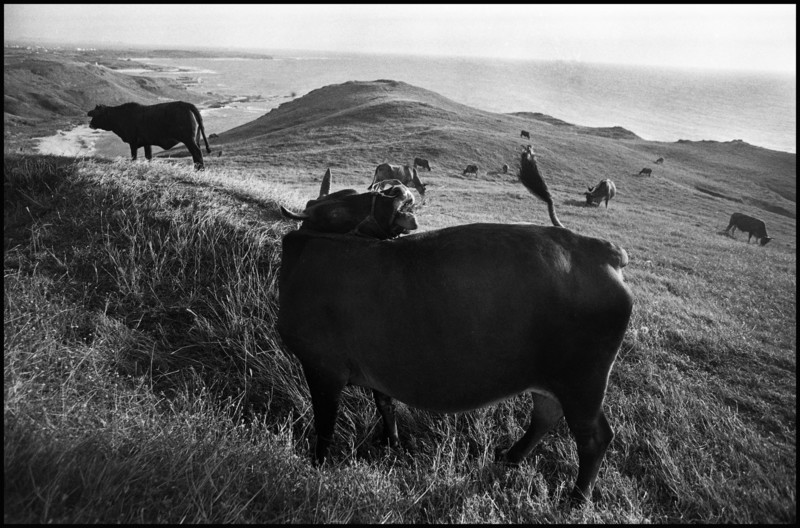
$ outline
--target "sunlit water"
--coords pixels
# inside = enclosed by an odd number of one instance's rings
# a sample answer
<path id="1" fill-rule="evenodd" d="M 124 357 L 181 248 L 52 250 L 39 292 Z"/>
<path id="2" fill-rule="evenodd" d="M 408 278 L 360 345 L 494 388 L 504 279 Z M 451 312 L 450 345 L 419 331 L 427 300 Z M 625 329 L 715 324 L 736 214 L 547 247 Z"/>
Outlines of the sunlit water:
<path id="1" fill-rule="evenodd" d="M 253 115 L 243 115 L 241 124 L 290 99 L 326 85 L 354 80 L 369 81 L 379 79 L 399 80 L 434 91 L 463 104 L 495 112 L 540 112 L 579 125 L 603 127 L 621 125 L 647 140 L 676 141 L 680 139 L 730 141 L 738 138 L 754 145 L 796 153 L 796 78 L 792 75 L 757 73 L 700 71 L 559 62 L 360 55 L 285 54 L 275 52 L 272 60 L 215 59 L 167 59 L 150 61 L 161 65 L 189 67 L 204 72 L 196 74 L 203 81 L 195 89 L 228 95 L 261 95 L 269 101 L 239 106 Z M 225 109 L 210 110 L 211 119 L 217 113 L 224 119 Z"/>

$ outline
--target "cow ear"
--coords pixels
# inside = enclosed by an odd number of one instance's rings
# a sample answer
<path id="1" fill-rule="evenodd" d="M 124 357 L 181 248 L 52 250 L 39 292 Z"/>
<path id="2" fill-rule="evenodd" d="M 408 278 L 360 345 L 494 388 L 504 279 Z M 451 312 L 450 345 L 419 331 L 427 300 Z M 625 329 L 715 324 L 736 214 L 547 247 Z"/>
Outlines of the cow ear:
<path id="1" fill-rule="evenodd" d="M 320 189 L 320 193 L 318 198 L 321 198 L 329 194 L 331 179 L 331 173 L 330 168 L 328 168 L 323 178 Z"/>
<path id="2" fill-rule="evenodd" d="M 283 217 L 296 220 L 304 220 L 310 217 L 305 212 L 301 213 L 294 213 L 286 209 L 286 208 L 282 206 L 280 207 Z"/>

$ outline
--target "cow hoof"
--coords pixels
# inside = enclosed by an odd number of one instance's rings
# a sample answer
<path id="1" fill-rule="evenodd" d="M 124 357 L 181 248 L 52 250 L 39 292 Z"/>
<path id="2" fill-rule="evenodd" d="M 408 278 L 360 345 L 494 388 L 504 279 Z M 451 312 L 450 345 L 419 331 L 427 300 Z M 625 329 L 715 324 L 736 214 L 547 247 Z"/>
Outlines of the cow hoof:
<path id="1" fill-rule="evenodd" d="M 515 467 L 519 466 L 519 462 L 512 461 L 508 459 L 508 448 L 499 448 L 499 447 L 495 449 L 495 454 L 494 459 L 496 464 L 501 464 L 508 467 Z"/>
<path id="2" fill-rule="evenodd" d="M 587 497 L 576 488 L 573 488 L 569 495 L 562 497 L 560 503 L 562 507 L 567 508 L 579 507 L 596 502 L 602 499 L 602 494 L 598 488 L 594 488 L 591 493 L 591 497 Z"/>

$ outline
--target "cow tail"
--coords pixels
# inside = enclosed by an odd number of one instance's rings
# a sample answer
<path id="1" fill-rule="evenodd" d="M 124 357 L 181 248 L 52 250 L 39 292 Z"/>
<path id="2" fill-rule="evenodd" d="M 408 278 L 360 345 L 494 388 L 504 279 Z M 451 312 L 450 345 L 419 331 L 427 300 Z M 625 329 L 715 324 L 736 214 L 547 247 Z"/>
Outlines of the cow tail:
<path id="1" fill-rule="evenodd" d="M 189 104 L 190 109 L 194 115 L 197 121 L 208 153 L 212 152 L 208 143 L 204 129 L 203 120 L 201 114 L 194 104 Z"/>
<path id="2" fill-rule="evenodd" d="M 560 227 L 564 227 L 557 217 L 553 201 L 548 188 L 539 171 L 536 163 L 532 156 L 526 152 L 522 154 L 521 165 L 519 177 L 524 186 L 533 194 L 541 199 L 547 204 L 549 216 L 554 226 Z"/>

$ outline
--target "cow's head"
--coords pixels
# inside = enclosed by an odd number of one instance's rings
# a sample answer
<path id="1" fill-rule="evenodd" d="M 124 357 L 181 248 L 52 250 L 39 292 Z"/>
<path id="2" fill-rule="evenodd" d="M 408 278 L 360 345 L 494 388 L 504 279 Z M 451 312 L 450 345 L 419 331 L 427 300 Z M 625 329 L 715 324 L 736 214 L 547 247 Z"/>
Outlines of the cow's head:
<path id="1" fill-rule="evenodd" d="M 587 186 L 588 192 L 584 192 L 585 198 L 586 196 L 586 201 L 587 205 L 594 205 L 594 201 L 593 198 L 594 192 L 597 186 L 593 187 L 589 186 Z"/>
<path id="2" fill-rule="evenodd" d="M 288 218 L 303 221 L 301 229 L 332 233 L 349 233 L 381 239 L 393 238 L 418 228 L 413 212 L 414 198 L 409 189 L 397 180 L 390 180 L 379 183 L 376 188 L 365 193 L 359 193 L 352 189 L 342 190 L 329 194 L 331 173 L 328 168 L 323 179 L 318 198 L 307 202 L 305 210 L 300 213 L 294 213 L 281 206 L 282 214 Z"/>
<path id="3" fill-rule="evenodd" d="M 764 246 L 772 240 L 774 239 L 772 237 L 764 236 L 766 237 L 761 237 L 760 241 L 760 245 Z"/>
<path id="4" fill-rule="evenodd" d="M 98 129 L 109 130 L 111 117 L 108 106 L 102 105 L 96 105 L 95 109 L 88 112 L 88 116 L 92 118 L 89 125 L 91 129 Z"/>

